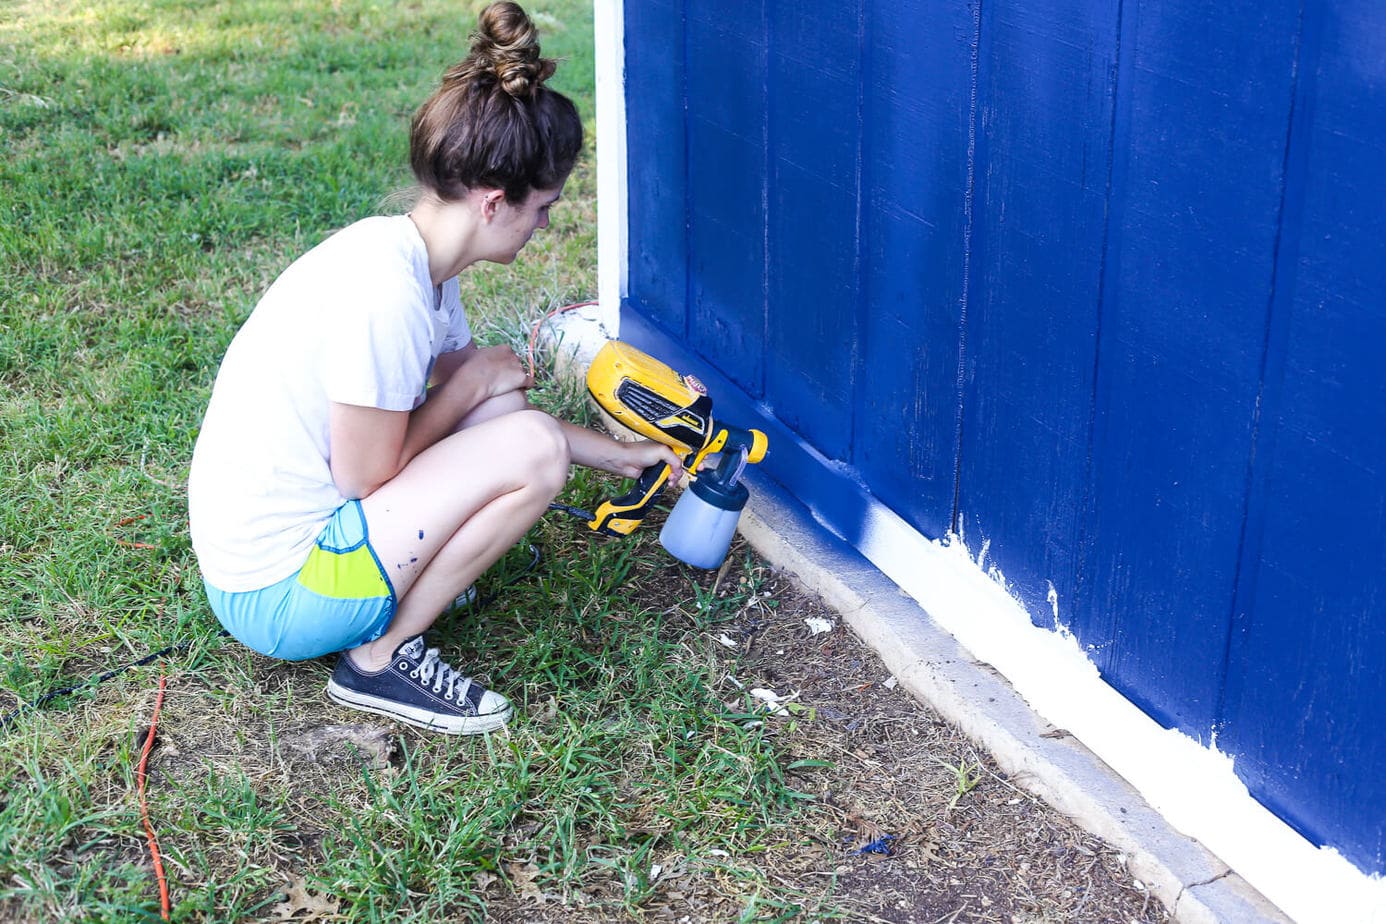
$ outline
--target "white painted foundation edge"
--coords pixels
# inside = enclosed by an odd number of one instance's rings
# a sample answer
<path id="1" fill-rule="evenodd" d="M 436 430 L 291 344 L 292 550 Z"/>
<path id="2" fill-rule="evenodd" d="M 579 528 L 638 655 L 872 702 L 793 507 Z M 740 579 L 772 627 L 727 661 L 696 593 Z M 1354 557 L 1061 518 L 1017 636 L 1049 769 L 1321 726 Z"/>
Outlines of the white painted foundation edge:
<path id="1" fill-rule="evenodd" d="M 883 505 L 868 510 L 868 528 L 859 547 L 861 554 L 922 607 L 924 613 L 976 658 L 994 667 L 1042 719 L 1072 734 L 1128 782 L 1174 828 L 1202 843 L 1272 902 L 1301 924 L 1386 924 L 1386 879 L 1364 874 L 1334 850 L 1313 845 L 1253 799 L 1233 771 L 1233 759 L 1178 732 L 1163 728 L 1105 683 L 1071 634 L 1034 627 L 1022 603 L 1010 596 L 962 541 L 929 541 Z M 620 305 L 628 290 L 628 203 L 624 53 L 623 0 L 594 0 L 598 169 L 598 308 L 567 317 L 557 326 L 573 360 L 584 367 L 602 343 L 619 336 Z"/>
<path id="2" fill-rule="evenodd" d="M 997 670 L 1040 718 L 1067 731 L 1129 783 L 1171 827 L 1202 844 L 1287 915 L 1303 924 L 1386 923 L 1386 880 L 1364 874 L 1335 851 L 1313 845 L 1251 797 L 1244 784 L 1233 774 L 1233 759 L 1177 731 L 1163 728 L 1103 681 L 1072 635 L 1033 626 L 1025 608 L 960 540 L 929 541 L 891 511 L 879 506 L 870 511 L 859 551 L 972 656 Z"/>

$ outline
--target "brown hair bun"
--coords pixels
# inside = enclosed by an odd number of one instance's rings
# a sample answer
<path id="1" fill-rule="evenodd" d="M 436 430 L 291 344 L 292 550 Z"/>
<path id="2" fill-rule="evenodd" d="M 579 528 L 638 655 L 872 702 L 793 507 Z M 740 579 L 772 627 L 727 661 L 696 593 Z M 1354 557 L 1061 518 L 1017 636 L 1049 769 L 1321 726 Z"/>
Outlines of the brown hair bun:
<path id="1" fill-rule="evenodd" d="M 515 98 L 529 98 L 556 70 L 556 61 L 541 57 L 537 29 L 525 11 L 518 4 L 508 1 L 491 3 L 480 13 L 477 30 L 470 35 L 470 51 L 467 57 L 444 74 L 444 82 L 493 78 L 506 93 Z"/>

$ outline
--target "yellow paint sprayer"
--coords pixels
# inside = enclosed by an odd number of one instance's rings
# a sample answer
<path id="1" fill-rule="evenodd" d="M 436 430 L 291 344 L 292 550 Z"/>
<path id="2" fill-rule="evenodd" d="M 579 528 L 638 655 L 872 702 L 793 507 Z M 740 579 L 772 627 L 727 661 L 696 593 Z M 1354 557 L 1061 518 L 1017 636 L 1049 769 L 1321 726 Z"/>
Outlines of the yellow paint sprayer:
<path id="1" fill-rule="evenodd" d="M 632 346 L 612 340 L 601 348 L 588 370 L 587 385 L 592 396 L 607 413 L 634 432 L 672 447 L 680 456 L 691 481 L 663 526 L 659 539 L 672 556 L 696 567 L 718 568 L 726 554 L 749 493 L 741 479 L 747 464 L 760 463 L 768 448 L 767 436 L 759 430 L 735 427 L 713 420 L 711 399 L 702 383 L 691 375 L 682 375 Z M 600 505 L 588 527 L 604 535 L 628 535 L 640 524 L 666 486 L 671 470 L 664 462 L 646 468 L 629 492 Z"/>

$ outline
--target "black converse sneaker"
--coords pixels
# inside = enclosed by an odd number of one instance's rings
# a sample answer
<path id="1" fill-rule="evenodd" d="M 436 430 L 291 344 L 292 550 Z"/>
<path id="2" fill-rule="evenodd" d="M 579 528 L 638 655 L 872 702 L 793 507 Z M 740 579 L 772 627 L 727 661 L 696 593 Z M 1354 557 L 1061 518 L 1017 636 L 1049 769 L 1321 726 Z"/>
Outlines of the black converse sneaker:
<path id="1" fill-rule="evenodd" d="M 450 734 L 476 734 L 501 729 L 512 713 L 512 706 L 503 696 L 485 689 L 440 659 L 438 649 L 427 648 L 422 635 L 409 639 L 397 649 L 389 666 L 373 673 L 361 670 L 345 652 L 340 655 L 327 689 L 329 697 L 342 705 L 386 716 L 413 725 Z"/>

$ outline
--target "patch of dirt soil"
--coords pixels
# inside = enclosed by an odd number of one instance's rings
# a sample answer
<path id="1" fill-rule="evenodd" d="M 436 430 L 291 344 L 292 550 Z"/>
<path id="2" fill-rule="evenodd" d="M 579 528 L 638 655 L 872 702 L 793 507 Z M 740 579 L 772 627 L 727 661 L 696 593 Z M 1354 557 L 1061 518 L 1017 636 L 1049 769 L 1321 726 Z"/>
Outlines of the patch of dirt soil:
<path id="1" fill-rule="evenodd" d="M 718 692 L 733 710 L 746 710 L 746 697 L 779 700 L 779 708 L 765 713 L 766 729 L 788 753 L 782 765 L 821 760 L 830 766 L 806 767 L 790 777 L 791 786 L 818 798 L 804 821 L 802 843 L 765 855 L 762 870 L 774 884 L 807 897 L 822 896 L 849 920 L 897 924 L 1083 922 L 1166 922 L 1168 911 L 1126 868 L 1126 857 L 1008 779 L 989 756 L 894 681 L 880 661 L 820 599 L 804 592 L 791 577 L 775 572 L 738 540 L 723 572 L 701 576 L 673 564 L 645 587 L 651 604 L 687 597 L 690 577 L 718 597 L 735 599 L 734 615 L 706 632 L 723 670 Z M 651 920 L 694 923 L 743 920 L 704 870 L 671 870 L 683 880 L 663 891 L 644 909 Z M 495 921 L 618 921 L 592 909 L 545 907 L 514 896 L 490 904 Z M 805 919 L 770 916 L 753 920 Z"/>

